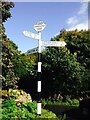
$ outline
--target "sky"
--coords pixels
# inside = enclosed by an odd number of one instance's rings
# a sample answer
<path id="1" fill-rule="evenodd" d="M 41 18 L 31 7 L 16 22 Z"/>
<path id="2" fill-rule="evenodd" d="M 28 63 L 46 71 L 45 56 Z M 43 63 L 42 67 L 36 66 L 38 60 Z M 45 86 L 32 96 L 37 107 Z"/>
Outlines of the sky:
<path id="1" fill-rule="evenodd" d="M 27 52 L 27 50 L 32 49 L 38 46 L 38 40 L 30 38 L 27 37 L 23 35 L 23 31 L 27 31 L 32 32 L 36 34 L 38 34 L 37 31 L 34 30 L 33 26 L 40 20 L 42 20 L 46 25 L 45 29 L 42 32 L 42 40 L 45 41 L 50 41 L 52 37 L 53 38 L 58 34 L 59 34 L 62 29 L 65 28 L 67 31 L 76 29 L 77 28 L 78 30 L 85 29 L 87 30 L 88 28 L 88 6 L 87 2 L 14 2 L 15 6 L 15 7 L 10 10 L 12 17 L 9 19 L 4 23 L 6 30 L 6 32 L 5 32 L 8 37 L 11 40 L 18 46 L 18 50 L 19 50 L 23 53 Z"/>

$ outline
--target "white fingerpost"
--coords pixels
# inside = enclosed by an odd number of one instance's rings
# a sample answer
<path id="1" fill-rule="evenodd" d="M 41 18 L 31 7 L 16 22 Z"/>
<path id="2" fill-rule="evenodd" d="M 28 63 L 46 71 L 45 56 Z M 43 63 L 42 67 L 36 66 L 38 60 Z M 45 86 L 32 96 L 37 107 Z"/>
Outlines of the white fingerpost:
<path id="1" fill-rule="evenodd" d="M 41 38 L 41 33 L 44 29 L 46 26 L 46 25 L 43 21 L 39 21 L 34 25 L 34 29 L 39 33 L 37 34 L 35 34 L 31 32 L 25 31 L 23 31 L 23 34 L 27 37 L 35 39 L 39 40 L 38 41 L 38 74 L 37 89 L 37 115 L 41 115 L 41 107 L 42 109 L 41 105 L 42 107 L 41 102 L 41 63 L 42 65 L 41 60 L 41 46 L 46 46 L 50 47 L 48 46 L 57 47 L 62 47 L 66 45 L 67 44 L 63 41 L 42 41 Z"/>
<path id="2" fill-rule="evenodd" d="M 38 96 L 37 101 L 37 115 L 41 115 L 41 100 L 40 102 L 41 96 L 41 32 L 39 32 L 39 38 L 40 36 L 38 43 L 38 75 L 37 88 L 37 96 L 38 94 L 37 98 Z"/>
<path id="3" fill-rule="evenodd" d="M 41 33 L 44 29 L 46 26 L 44 22 L 43 21 L 39 21 L 34 25 L 34 29 L 38 32 L 39 36 L 38 47 L 38 75 L 37 88 L 37 96 L 38 94 L 37 98 L 38 96 L 37 101 L 37 115 L 41 115 L 41 48 L 42 44 L 41 37 Z"/>

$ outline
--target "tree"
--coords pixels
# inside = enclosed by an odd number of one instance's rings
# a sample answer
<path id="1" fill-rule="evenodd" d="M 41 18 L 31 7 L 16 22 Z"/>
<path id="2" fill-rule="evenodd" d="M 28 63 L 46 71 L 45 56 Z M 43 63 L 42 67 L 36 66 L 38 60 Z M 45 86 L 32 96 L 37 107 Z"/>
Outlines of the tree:
<path id="1" fill-rule="evenodd" d="M 16 56 L 16 55 L 20 53 L 17 52 L 17 47 L 13 42 L 9 40 L 5 34 L 5 29 L 3 23 L 4 22 L 9 18 L 11 17 L 10 8 L 14 7 L 14 3 L 10 2 L 2 2 L 2 38 L 1 42 L 2 46 L 2 89 L 6 89 L 13 88 L 13 89 L 17 88 L 17 82 L 19 78 L 17 78 L 19 77 L 15 75 L 14 69 L 13 65 L 14 66 L 12 62 L 12 58 Z"/>
<path id="2" fill-rule="evenodd" d="M 62 30 L 58 36 L 56 37 L 60 39 L 61 39 L 61 38 L 67 42 L 67 47 L 70 51 L 72 54 L 77 54 L 77 57 L 76 55 L 78 62 L 80 62 L 84 67 L 85 65 L 85 68 L 89 69 L 90 67 L 90 58 L 89 60 L 90 56 L 90 38 L 89 40 L 90 36 L 90 30 L 85 31 L 87 30 L 82 31 L 84 30 L 78 31 L 77 29 L 73 31 L 70 31 Z"/>
<path id="3" fill-rule="evenodd" d="M 10 9 L 14 7 L 14 3 L 12 2 L 7 2 L 3 1 L 2 4 L 2 22 L 8 21 L 7 20 L 8 18 L 12 18 L 11 17 Z"/>
<path id="4" fill-rule="evenodd" d="M 23 78 L 25 76 L 35 75 L 35 74 L 34 71 L 35 73 L 34 68 L 35 63 L 34 59 L 36 58 L 32 58 L 37 56 L 32 55 L 34 56 L 27 54 L 20 54 L 18 55 L 12 59 L 12 61 L 14 64 L 14 70 L 18 77 L 19 76 L 21 78 Z"/>
<path id="5" fill-rule="evenodd" d="M 37 89 L 36 91 L 37 85 L 37 64 L 36 60 L 37 56 L 36 54 L 32 54 L 28 55 L 30 54 L 26 54 L 22 53 L 24 54 L 20 54 L 13 58 L 12 61 L 14 65 L 14 71 L 17 76 L 19 76 L 20 80 L 19 78 L 18 84 L 18 88 L 20 89 L 24 89 L 26 92 L 30 93 L 33 99 L 36 99 L 36 95 Z"/>
<path id="6" fill-rule="evenodd" d="M 42 82 L 43 86 L 42 88 L 45 93 L 43 94 L 47 93 L 45 94 L 49 93 L 49 96 L 52 96 L 54 94 L 58 94 L 60 93 L 66 96 L 67 95 L 71 95 L 72 97 L 76 95 L 77 95 L 80 90 L 81 86 L 82 88 L 82 83 L 84 72 L 84 67 L 81 66 L 80 63 L 78 63 L 74 55 L 70 53 L 70 51 L 65 48 L 57 48 L 51 47 L 53 48 L 48 48 L 46 49 L 46 53 L 43 59 L 44 59 L 43 62 L 44 60 L 42 75 L 42 80 L 43 80 Z"/>
<path id="7" fill-rule="evenodd" d="M 60 31 L 60 34 L 50 40 L 55 41 L 64 41 L 67 43 L 66 47 L 62 48 L 53 48 L 55 47 L 50 48 L 46 48 L 46 53 L 42 56 L 44 56 L 43 59 L 44 62 L 42 74 L 43 78 L 43 84 L 42 91 L 44 91 L 44 95 L 48 93 L 49 96 L 54 94 L 63 93 L 63 95 L 67 95 L 66 94 L 73 96 L 77 96 L 81 91 L 85 91 L 90 90 L 90 58 L 90 38 L 89 40 L 90 31 L 82 31 L 84 30 L 78 31 L 77 29 L 73 31 L 67 31 L 64 29 Z"/>
<path id="8" fill-rule="evenodd" d="M 3 79 L 2 83 L 2 87 L 3 89 L 7 89 L 11 88 L 15 89 L 17 87 L 16 83 L 17 85 L 17 80 L 19 79 L 15 74 L 14 70 L 14 66 L 12 62 L 12 58 L 16 56 L 18 53 L 17 51 L 13 49 L 12 44 L 9 44 L 12 42 L 10 41 L 9 40 L 6 36 L 6 38 L 3 37 L 2 46 L 2 74 L 4 79 Z"/>
<path id="9" fill-rule="evenodd" d="M 86 90 L 90 91 L 90 73 L 89 75 L 90 71 L 90 38 L 89 40 L 90 36 L 90 30 L 84 30 L 78 31 L 77 29 L 73 31 L 66 31 L 64 28 L 64 31 L 63 29 L 61 33 L 60 31 L 60 33 L 56 38 L 62 39 L 60 38 L 62 38 L 67 42 L 67 46 L 66 46 L 68 50 L 69 48 L 71 54 L 72 52 L 73 56 L 75 53 L 77 61 L 81 64 L 81 66 L 85 67 L 85 73 L 84 78 L 82 91 L 83 89 L 84 91 Z"/>

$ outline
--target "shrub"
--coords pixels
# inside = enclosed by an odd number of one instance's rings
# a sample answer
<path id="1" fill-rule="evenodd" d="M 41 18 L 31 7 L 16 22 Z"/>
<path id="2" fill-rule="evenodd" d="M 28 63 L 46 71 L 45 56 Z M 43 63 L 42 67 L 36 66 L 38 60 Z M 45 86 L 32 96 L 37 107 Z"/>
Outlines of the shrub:
<path id="1" fill-rule="evenodd" d="M 77 99 L 71 99 L 69 98 L 64 101 L 65 102 L 59 101 L 55 101 L 47 99 L 45 100 L 46 99 L 41 99 L 43 106 L 43 107 L 47 104 L 51 104 L 64 105 L 75 106 L 79 106 L 79 100 Z"/>
<path id="2" fill-rule="evenodd" d="M 36 102 L 34 101 L 32 102 L 27 102 L 27 103 L 22 105 L 22 107 L 26 108 L 30 113 L 36 113 Z"/>
<path id="3" fill-rule="evenodd" d="M 72 99 L 72 105 L 80 106 L 79 105 L 79 100 L 77 99 Z"/>
<path id="4" fill-rule="evenodd" d="M 40 116 L 35 117 L 40 119 L 41 118 L 41 120 L 42 120 L 42 118 L 47 118 L 44 120 L 50 120 L 50 119 L 54 120 L 58 120 L 58 119 L 54 113 L 48 110 L 42 109 L 42 115 Z"/>
<path id="5" fill-rule="evenodd" d="M 8 91 L 6 90 L 2 90 L 2 97 L 4 98 L 8 98 L 9 97 L 15 99 L 17 105 L 19 106 L 23 103 L 31 102 L 32 100 L 30 94 L 28 94 L 22 90 L 14 89 L 16 90 L 10 89 Z"/>
<path id="6" fill-rule="evenodd" d="M 37 118 L 42 119 L 42 118 L 46 118 L 46 120 L 50 120 L 48 119 L 53 118 L 51 119 L 56 118 L 56 120 L 58 120 L 58 119 L 55 114 L 50 111 L 42 109 L 42 115 L 41 116 L 37 116 L 36 111 L 36 102 L 35 101 L 33 102 L 29 102 L 22 104 L 20 105 L 22 106 L 17 106 L 16 102 L 11 98 L 10 98 L 6 100 L 3 100 L 2 105 L 2 119 L 0 120 L 9 120 L 13 118 L 14 119 L 18 118 L 19 120 L 23 119 L 28 120 L 29 118 L 29 120 L 33 118 L 33 119 Z"/>

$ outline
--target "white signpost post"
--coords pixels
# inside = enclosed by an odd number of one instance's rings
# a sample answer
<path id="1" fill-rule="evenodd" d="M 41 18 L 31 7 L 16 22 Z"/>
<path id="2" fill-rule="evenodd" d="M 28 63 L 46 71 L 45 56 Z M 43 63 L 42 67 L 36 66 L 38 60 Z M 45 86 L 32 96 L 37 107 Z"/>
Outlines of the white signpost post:
<path id="1" fill-rule="evenodd" d="M 39 33 L 37 34 L 35 34 L 31 32 L 25 31 L 23 33 L 25 36 L 31 38 L 39 40 L 38 41 L 38 74 L 37 89 L 38 96 L 37 101 L 37 115 L 41 115 L 41 46 L 48 46 L 61 47 L 66 45 L 66 44 L 63 40 L 62 42 L 58 41 L 41 41 L 41 33 L 44 29 L 46 26 L 46 25 L 43 21 L 39 21 L 34 25 L 34 29 Z"/>

